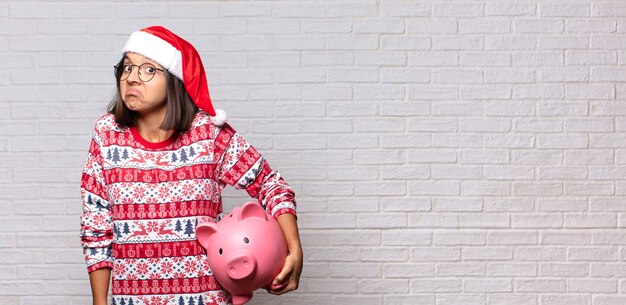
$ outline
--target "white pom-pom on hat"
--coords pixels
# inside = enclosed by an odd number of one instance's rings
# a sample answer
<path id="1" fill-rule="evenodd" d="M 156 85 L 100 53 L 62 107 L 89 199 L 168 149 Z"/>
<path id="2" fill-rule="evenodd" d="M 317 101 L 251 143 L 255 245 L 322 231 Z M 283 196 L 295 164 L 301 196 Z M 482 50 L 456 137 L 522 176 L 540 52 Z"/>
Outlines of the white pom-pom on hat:
<path id="1" fill-rule="evenodd" d="M 215 109 L 215 116 L 211 116 L 210 119 L 210 120 L 214 125 L 221 126 L 227 121 L 227 114 L 224 110 L 220 109 Z"/>

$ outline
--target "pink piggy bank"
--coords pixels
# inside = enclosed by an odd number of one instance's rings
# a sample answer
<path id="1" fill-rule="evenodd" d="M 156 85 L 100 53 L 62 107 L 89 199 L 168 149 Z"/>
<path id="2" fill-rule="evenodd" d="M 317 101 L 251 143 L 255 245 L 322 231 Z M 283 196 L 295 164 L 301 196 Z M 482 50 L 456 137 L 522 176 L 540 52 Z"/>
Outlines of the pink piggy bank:
<path id="1" fill-rule="evenodd" d="M 240 208 L 236 207 L 225 217 L 217 223 L 207 222 L 199 224 L 196 229 L 197 238 L 200 243 L 207 251 L 208 263 L 216 279 L 221 286 L 232 295 L 234 305 L 244 304 L 251 299 L 253 290 L 267 286 L 279 288 L 271 285 L 275 277 L 281 271 L 288 252 L 285 239 L 281 229 L 276 220 L 265 212 L 260 204 L 253 202 L 248 202 Z"/>

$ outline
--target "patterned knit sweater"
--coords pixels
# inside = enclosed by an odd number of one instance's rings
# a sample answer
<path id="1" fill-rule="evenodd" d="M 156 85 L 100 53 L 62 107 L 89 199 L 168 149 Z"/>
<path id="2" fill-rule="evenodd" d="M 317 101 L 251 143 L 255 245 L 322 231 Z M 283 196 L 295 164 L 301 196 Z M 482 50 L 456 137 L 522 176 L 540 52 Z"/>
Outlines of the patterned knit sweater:
<path id="1" fill-rule="evenodd" d="M 89 273 L 100 268 L 112 268 L 111 288 L 113 305 L 185 305 L 230 304 L 229 295 L 219 287 L 207 265 L 205 252 L 196 239 L 195 230 L 197 223 L 216 220 L 222 211 L 221 191 L 227 184 L 245 190 L 276 218 L 285 213 L 295 214 L 294 193 L 278 172 L 272 171 L 261 155 L 227 124 L 221 127 L 211 124 L 207 114 L 201 111 L 195 117 L 190 130 L 159 143 L 149 142 L 142 138 L 134 127 L 122 128 L 116 124 L 112 115 L 105 115 L 97 121 L 81 181 L 81 193 L 83 201 L 83 213 L 81 217 L 81 240 Z"/>

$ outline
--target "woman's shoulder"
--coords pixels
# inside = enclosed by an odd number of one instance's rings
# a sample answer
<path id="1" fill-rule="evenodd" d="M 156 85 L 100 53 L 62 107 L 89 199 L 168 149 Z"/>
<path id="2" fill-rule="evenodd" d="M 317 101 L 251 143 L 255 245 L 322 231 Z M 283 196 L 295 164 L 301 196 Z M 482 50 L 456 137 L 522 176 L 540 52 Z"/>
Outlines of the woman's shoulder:
<path id="1" fill-rule="evenodd" d="M 94 129 L 95 129 L 95 132 L 99 134 L 110 131 L 122 132 L 123 128 L 116 123 L 115 118 L 113 114 L 108 113 L 103 115 L 97 120 L 96 121 Z"/>

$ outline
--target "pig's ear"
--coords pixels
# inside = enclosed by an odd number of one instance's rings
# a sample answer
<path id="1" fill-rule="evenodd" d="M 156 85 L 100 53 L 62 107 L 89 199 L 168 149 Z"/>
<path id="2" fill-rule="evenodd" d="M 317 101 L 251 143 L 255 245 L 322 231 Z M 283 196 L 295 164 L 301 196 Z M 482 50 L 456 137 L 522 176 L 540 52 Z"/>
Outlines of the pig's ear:
<path id="1" fill-rule="evenodd" d="M 218 232 L 217 228 L 217 224 L 212 222 L 206 222 L 199 224 L 196 228 L 196 237 L 199 242 L 205 249 L 207 248 L 209 244 L 209 240 L 211 236 L 212 235 Z"/>
<path id="2" fill-rule="evenodd" d="M 267 214 L 261 205 L 255 202 L 248 202 L 242 206 L 240 211 L 239 214 L 238 220 L 240 221 L 246 218 L 251 217 L 256 217 L 261 218 L 265 220 L 267 220 Z"/>

